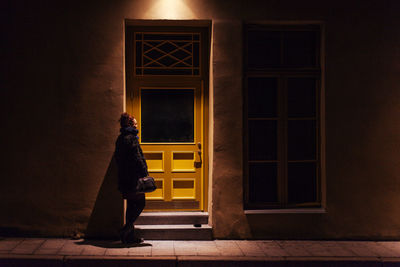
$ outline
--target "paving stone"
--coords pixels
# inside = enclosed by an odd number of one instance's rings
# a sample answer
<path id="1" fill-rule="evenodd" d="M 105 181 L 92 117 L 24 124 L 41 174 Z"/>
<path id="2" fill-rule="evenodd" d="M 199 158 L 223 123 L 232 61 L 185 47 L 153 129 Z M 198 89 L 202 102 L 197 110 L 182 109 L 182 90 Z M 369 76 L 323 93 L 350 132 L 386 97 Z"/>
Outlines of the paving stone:
<path id="1" fill-rule="evenodd" d="M 17 245 L 21 243 L 24 239 L 7 239 L 3 240 L 0 240 L 0 253 L 6 253 L 14 249 Z"/>
<path id="2" fill-rule="evenodd" d="M 105 255 L 107 249 L 103 247 L 92 246 L 88 246 L 84 248 L 81 254 L 82 255 Z"/>
<path id="3" fill-rule="evenodd" d="M 217 247 L 214 241 L 201 241 L 196 248 L 197 254 L 197 255 L 206 256 L 216 256 L 220 255 L 220 252 Z"/>
<path id="4" fill-rule="evenodd" d="M 400 256 L 400 253 L 397 252 L 380 244 L 379 242 L 365 242 L 365 246 L 371 251 L 372 251 L 377 255 L 380 257 L 396 257 Z"/>
<path id="5" fill-rule="evenodd" d="M 197 253 L 196 242 L 188 241 L 174 241 L 174 249 L 175 255 L 186 256 L 192 256 L 197 255 Z"/>
<path id="6" fill-rule="evenodd" d="M 34 254 L 39 255 L 57 255 L 59 250 L 66 244 L 67 240 L 63 239 L 47 239 L 42 244 L 34 253 Z"/>
<path id="7" fill-rule="evenodd" d="M 302 246 L 313 256 L 332 256 L 332 254 L 330 250 L 326 247 L 322 246 L 320 242 L 316 241 L 310 242 L 311 241 L 307 241 L 302 244 Z"/>
<path id="8" fill-rule="evenodd" d="M 220 251 L 215 247 L 205 247 L 203 248 L 198 248 L 197 251 L 197 255 L 200 256 L 217 256 L 221 255 Z"/>
<path id="9" fill-rule="evenodd" d="M 339 241 L 341 242 L 337 242 L 344 248 L 351 251 L 357 256 L 369 257 L 373 257 L 378 256 L 378 255 L 379 254 L 375 253 L 366 247 L 364 242 L 360 241 Z"/>
<path id="10" fill-rule="evenodd" d="M 140 246 L 130 247 L 128 250 L 128 255 L 145 256 L 151 256 L 152 254 L 152 246 L 147 245 L 145 246 Z"/>
<path id="11" fill-rule="evenodd" d="M 59 255 L 80 255 L 82 252 L 84 248 L 84 246 L 83 245 L 75 244 L 79 241 L 73 240 L 67 240 L 63 246 L 58 252 Z"/>
<path id="12" fill-rule="evenodd" d="M 341 246 L 341 244 L 335 241 L 325 241 L 320 243 L 322 247 L 324 247 L 333 255 L 331 256 L 346 257 L 353 257 L 357 255 L 350 250 L 349 250 Z"/>
<path id="13" fill-rule="evenodd" d="M 174 247 L 177 248 L 192 248 L 197 246 L 196 243 L 189 241 L 174 241 Z"/>
<path id="14" fill-rule="evenodd" d="M 104 255 L 109 256 L 127 256 L 128 254 L 129 248 L 110 248 L 106 249 L 106 250 Z"/>
<path id="15" fill-rule="evenodd" d="M 154 247 L 173 247 L 175 241 L 171 240 L 158 240 L 156 241 L 149 241 L 150 244 Z"/>
<path id="16" fill-rule="evenodd" d="M 154 256 L 174 256 L 175 254 L 175 252 L 173 248 L 169 249 L 160 249 L 152 248 L 151 255 Z"/>
<path id="17" fill-rule="evenodd" d="M 311 253 L 307 251 L 300 241 L 281 241 L 277 242 L 282 249 L 291 256 L 299 257 L 300 256 L 311 256 Z"/>
<path id="18" fill-rule="evenodd" d="M 152 245 L 152 250 L 151 248 L 152 256 L 171 256 L 175 255 L 174 246 L 174 241 L 153 241 L 149 243 L 153 244 Z"/>
<path id="19" fill-rule="evenodd" d="M 264 254 L 267 256 L 277 257 L 286 256 L 290 256 L 290 254 L 283 249 L 282 248 L 277 242 L 273 241 L 262 241 L 264 242 L 260 242 L 259 245 L 263 250 Z"/>
<path id="20" fill-rule="evenodd" d="M 381 242 L 377 242 L 379 245 L 384 247 L 388 249 L 394 253 L 395 255 L 395 257 L 400 257 L 400 242 L 393 242 L 387 241 L 383 241 Z"/>
<path id="21" fill-rule="evenodd" d="M 244 256 L 244 254 L 236 243 L 237 242 L 216 240 L 215 243 L 217 248 L 222 256 Z"/>
<path id="22" fill-rule="evenodd" d="M 214 240 L 216 241 L 212 241 L 216 244 L 217 247 L 223 247 L 221 246 L 228 247 L 238 247 L 237 243 L 235 242 L 240 240 Z"/>
<path id="23" fill-rule="evenodd" d="M 40 247 L 39 249 L 60 249 L 64 246 L 67 241 L 68 240 L 62 239 L 47 239 Z"/>
<path id="24" fill-rule="evenodd" d="M 257 244 L 260 242 L 250 241 L 235 241 L 236 243 L 244 254 L 246 256 L 265 256 L 265 253 L 264 253 L 262 248 Z"/>
<path id="25" fill-rule="evenodd" d="M 195 249 L 188 249 L 190 248 L 186 249 L 182 248 L 180 249 L 174 248 L 174 254 L 177 256 L 196 256 L 197 254 L 197 250 Z"/>
<path id="26" fill-rule="evenodd" d="M 42 249 L 41 248 L 37 249 L 34 253 L 36 255 L 57 255 L 57 254 L 59 250 L 57 249 Z"/>
<path id="27" fill-rule="evenodd" d="M 14 248 L 10 253 L 15 254 L 33 254 L 37 248 L 38 249 L 45 241 L 44 239 L 25 239 Z"/>

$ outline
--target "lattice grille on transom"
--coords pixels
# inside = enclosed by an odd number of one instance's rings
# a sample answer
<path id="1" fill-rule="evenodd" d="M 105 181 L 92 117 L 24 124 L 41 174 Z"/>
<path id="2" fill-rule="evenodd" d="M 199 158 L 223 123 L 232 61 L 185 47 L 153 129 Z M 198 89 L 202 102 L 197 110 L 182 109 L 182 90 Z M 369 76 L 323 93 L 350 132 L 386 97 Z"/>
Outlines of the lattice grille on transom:
<path id="1" fill-rule="evenodd" d="M 137 32 L 134 34 L 135 50 L 135 75 L 139 76 L 148 75 L 175 75 L 196 76 L 200 75 L 200 33 L 154 33 Z"/>

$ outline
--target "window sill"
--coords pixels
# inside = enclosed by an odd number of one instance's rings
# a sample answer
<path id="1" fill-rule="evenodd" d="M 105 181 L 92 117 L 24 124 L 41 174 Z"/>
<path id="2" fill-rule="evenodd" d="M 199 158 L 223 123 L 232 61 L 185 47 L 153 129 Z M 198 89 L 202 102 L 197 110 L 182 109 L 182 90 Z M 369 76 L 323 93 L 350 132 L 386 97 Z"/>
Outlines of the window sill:
<path id="1" fill-rule="evenodd" d="M 297 209 L 273 209 L 253 210 L 245 210 L 244 213 L 247 214 L 323 214 L 327 213 L 325 208 L 299 208 Z"/>

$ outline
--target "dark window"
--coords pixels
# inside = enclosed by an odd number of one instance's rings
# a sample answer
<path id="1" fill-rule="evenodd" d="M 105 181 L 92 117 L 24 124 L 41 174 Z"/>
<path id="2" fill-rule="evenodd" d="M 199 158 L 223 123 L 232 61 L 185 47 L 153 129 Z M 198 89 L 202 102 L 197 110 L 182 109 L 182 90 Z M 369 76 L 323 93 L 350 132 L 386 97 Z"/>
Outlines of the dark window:
<path id="1" fill-rule="evenodd" d="M 289 120 L 287 130 L 287 152 L 289 160 L 316 160 L 316 124 L 315 120 Z"/>
<path id="2" fill-rule="evenodd" d="M 251 194 L 250 195 L 250 201 L 257 203 L 264 203 L 262 202 L 272 203 L 276 202 L 278 197 L 277 192 L 277 163 L 252 163 L 249 165 L 249 169 L 250 175 L 254 178 L 249 181 L 249 186 Z M 263 191 L 259 190 L 259 188 L 263 188 Z"/>
<path id="3" fill-rule="evenodd" d="M 289 78 L 287 81 L 287 85 L 288 117 L 315 117 L 316 113 L 316 88 L 317 84 L 315 78 Z"/>
<path id="4" fill-rule="evenodd" d="M 316 31 L 288 31 L 283 33 L 283 65 L 290 67 L 312 67 L 316 66 L 318 62 L 316 62 L 317 52 L 316 45 L 318 36 Z"/>
<path id="5" fill-rule="evenodd" d="M 277 95 L 278 91 L 277 82 L 277 78 L 261 77 L 252 77 L 248 79 L 248 115 L 250 118 L 267 117 L 277 117 Z M 264 101 L 260 101 L 261 98 Z"/>
<path id="6" fill-rule="evenodd" d="M 249 129 L 249 160 L 277 160 L 277 120 L 249 120 Z"/>
<path id="7" fill-rule="evenodd" d="M 278 67 L 281 65 L 281 33 L 274 31 L 263 31 L 255 30 L 253 31 L 248 31 L 247 53 L 248 57 L 248 67 L 253 68 Z"/>
<path id="8" fill-rule="evenodd" d="M 247 209 L 264 208 L 315 207 L 321 204 L 319 148 L 320 136 L 319 128 L 320 122 L 319 106 L 321 73 L 320 64 L 320 28 L 316 26 L 272 26 L 246 25 L 245 30 L 244 47 L 245 121 L 245 205 Z"/>
<path id="9" fill-rule="evenodd" d="M 296 204 L 307 203 L 313 203 L 317 201 L 317 197 L 316 190 L 317 186 L 316 173 L 316 162 L 288 162 L 288 202 Z"/>

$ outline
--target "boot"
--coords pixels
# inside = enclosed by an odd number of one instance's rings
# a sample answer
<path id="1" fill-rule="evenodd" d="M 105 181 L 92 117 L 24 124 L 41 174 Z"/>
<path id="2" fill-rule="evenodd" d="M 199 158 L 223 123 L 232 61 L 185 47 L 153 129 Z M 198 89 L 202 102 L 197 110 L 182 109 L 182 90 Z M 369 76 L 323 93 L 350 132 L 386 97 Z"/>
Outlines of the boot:
<path id="1" fill-rule="evenodd" d="M 127 225 L 128 224 L 124 225 L 124 227 L 119 230 L 119 234 L 121 242 L 125 244 L 126 243 L 127 243 L 128 238 L 131 232 L 133 232 L 133 226 Z"/>
<path id="2" fill-rule="evenodd" d="M 132 230 L 128 232 L 127 233 L 125 237 L 125 242 L 128 243 L 139 244 L 144 242 L 144 239 L 142 238 L 137 237 L 136 233 L 135 235 L 135 230 L 133 226 L 132 229 Z"/>

